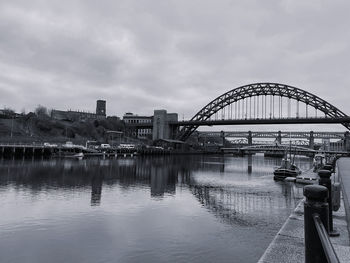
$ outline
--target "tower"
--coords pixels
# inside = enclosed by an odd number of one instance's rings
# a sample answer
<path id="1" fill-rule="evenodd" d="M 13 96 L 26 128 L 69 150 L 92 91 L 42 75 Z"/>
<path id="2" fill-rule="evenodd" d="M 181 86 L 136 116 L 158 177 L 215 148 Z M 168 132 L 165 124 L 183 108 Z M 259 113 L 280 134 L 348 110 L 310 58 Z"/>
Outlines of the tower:
<path id="1" fill-rule="evenodd" d="M 106 101 L 104 100 L 97 100 L 96 109 L 96 115 L 105 116 L 106 116 Z"/>

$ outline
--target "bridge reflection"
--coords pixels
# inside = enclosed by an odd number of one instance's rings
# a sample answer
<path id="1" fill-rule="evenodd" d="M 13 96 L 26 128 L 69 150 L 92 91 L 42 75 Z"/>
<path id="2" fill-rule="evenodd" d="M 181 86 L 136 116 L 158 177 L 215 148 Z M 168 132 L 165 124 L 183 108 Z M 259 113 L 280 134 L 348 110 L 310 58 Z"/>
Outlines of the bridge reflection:
<path id="1" fill-rule="evenodd" d="M 150 192 L 151 198 L 163 198 L 168 195 L 176 195 L 176 189 L 187 189 L 208 211 L 227 223 L 247 226 L 259 224 L 264 224 L 281 216 L 279 213 L 288 213 L 295 205 L 295 201 L 302 196 L 301 190 L 286 184 L 272 182 L 272 167 L 280 164 L 278 159 L 258 157 L 242 158 L 202 156 L 168 156 L 164 157 L 141 157 L 134 159 L 103 160 L 93 159 L 80 161 L 68 160 L 49 160 L 41 162 L 21 162 L 0 160 L 0 190 L 11 187 L 17 191 L 22 190 L 27 191 L 34 196 L 44 192 L 49 193 L 57 190 L 70 192 L 91 192 L 90 206 L 99 206 L 103 200 L 103 188 L 110 188 L 117 185 L 121 190 L 140 189 L 145 189 Z M 305 169 L 309 167 L 309 162 L 301 159 L 298 164 Z"/>
<path id="2" fill-rule="evenodd" d="M 253 191 L 253 189 L 244 189 L 228 188 L 204 186 L 195 186 L 191 187 L 191 191 L 197 198 L 199 202 L 207 207 L 210 212 L 227 223 L 232 224 L 237 224 L 245 226 L 262 225 L 281 221 L 278 219 L 282 216 L 288 216 L 289 212 L 285 214 L 276 213 L 276 211 L 285 211 L 285 208 L 293 209 L 296 205 L 301 195 L 301 190 L 290 185 L 281 185 L 282 196 L 278 193 L 272 193 L 268 191 Z"/>

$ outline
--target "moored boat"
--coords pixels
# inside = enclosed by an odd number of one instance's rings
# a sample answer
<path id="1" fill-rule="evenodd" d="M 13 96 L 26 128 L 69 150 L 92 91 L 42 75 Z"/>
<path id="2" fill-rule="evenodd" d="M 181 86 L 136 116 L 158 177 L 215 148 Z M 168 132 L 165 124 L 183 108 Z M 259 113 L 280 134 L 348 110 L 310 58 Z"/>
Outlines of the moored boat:
<path id="1" fill-rule="evenodd" d="M 65 158 L 71 158 L 81 160 L 84 158 L 84 153 L 80 152 L 79 153 L 69 152 L 60 152 L 59 154 L 55 155 L 56 157 Z"/>
<path id="2" fill-rule="evenodd" d="M 301 170 L 298 167 L 291 163 L 290 159 L 284 158 L 283 157 L 281 166 L 277 168 L 275 168 L 274 173 L 274 180 L 283 180 L 288 177 L 295 177 L 301 174 Z"/>

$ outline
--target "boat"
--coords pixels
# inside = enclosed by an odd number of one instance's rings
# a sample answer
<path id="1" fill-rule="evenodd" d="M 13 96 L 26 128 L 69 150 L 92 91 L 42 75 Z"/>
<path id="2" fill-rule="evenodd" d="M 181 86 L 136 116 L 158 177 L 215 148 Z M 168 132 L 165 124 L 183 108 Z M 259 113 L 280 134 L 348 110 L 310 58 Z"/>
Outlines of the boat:
<path id="1" fill-rule="evenodd" d="M 292 163 L 291 163 L 290 159 L 286 158 L 283 158 L 282 161 L 281 166 L 277 168 L 275 168 L 274 173 L 274 180 L 283 180 L 288 177 L 295 177 L 301 174 L 301 170 L 295 165 Z"/>
<path id="2" fill-rule="evenodd" d="M 71 158 L 81 160 L 84 158 L 84 153 L 80 152 L 79 153 L 69 152 L 60 152 L 59 154 L 55 155 L 55 157 L 64 158 Z"/>
<path id="3" fill-rule="evenodd" d="M 291 154 L 292 156 L 291 149 L 291 141 L 290 144 L 290 148 L 289 152 L 290 158 L 287 157 L 287 153 L 285 153 L 285 157 L 282 160 L 281 166 L 274 169 L 274 180 L 279 180 L 283 181 L 288 177 L 292 177 L 296 178 L 297 176 L 301 174 L 301 170 L 295 165 L 294 164 L 295 155 L 294 153 L 293 161 L 291 161 Z"/>
<path id="4" fill-rule="evenodd" d="M 80 153 L 75 154 L 71 157 L 73 158 L 77 158 L 75 159 L 82 160 L 84 156 L 84 155 L 81 151 Z"/>
<path id="5" fill-rule="evenodd" d="M 326 155 L 323 153 L 319 153 L 315 154 L 313 161 L 313 171 L 316 172 L 321 169 L 322 169 L 326 162 Z"/>
<path id="6" fill-rule="evenodd" d="M 310 175 L 306 175 L 302 176 L 303 175 L 298 175 L 295 182 L 301 184 L 314 184 L 318 183 L 318 178 L 315 176 Z"/>

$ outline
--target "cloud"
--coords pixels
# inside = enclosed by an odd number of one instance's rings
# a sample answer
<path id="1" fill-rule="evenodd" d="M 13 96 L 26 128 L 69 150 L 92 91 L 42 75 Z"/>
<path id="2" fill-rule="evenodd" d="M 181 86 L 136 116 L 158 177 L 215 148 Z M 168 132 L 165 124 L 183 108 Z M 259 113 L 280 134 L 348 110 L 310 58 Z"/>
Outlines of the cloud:
<path id="1" fill-rule="evenodd" d="M 0 104 L 15 107 L 18 111 L 22 108 L 32 109 L 38 104 L 61 109 L 76 108 L 93 111 L 96 99 L 107 99 L 108 115 L 120 115 L 128 111 L 144 114 L 152 114 L 154 108 L 164 108 L 189 118 L 212 99 L 233 88 L 250 83 L 264 81 L 278 82 L 293 85 L 318 95 L 350 114 L 348 106 L 349 96 L 347 90 L 350 83 L 349 68 L 349 50 L 350 34 L 348 29 L 350 4 L 346 1 L 233 1 L 225 0 L 219 1 L 185 0 L 171 1 L 128 0 L 111 1 L 73 0 L 68 2 L 56 1 L 0 1 Z"/>

